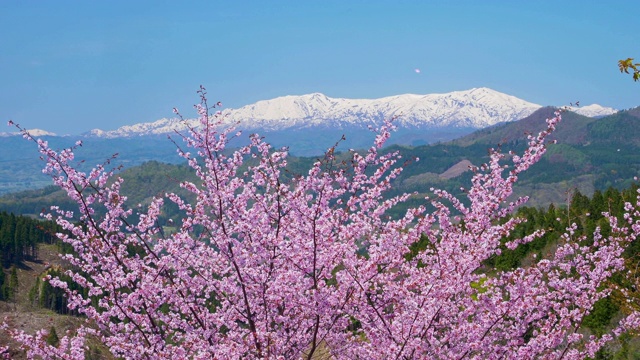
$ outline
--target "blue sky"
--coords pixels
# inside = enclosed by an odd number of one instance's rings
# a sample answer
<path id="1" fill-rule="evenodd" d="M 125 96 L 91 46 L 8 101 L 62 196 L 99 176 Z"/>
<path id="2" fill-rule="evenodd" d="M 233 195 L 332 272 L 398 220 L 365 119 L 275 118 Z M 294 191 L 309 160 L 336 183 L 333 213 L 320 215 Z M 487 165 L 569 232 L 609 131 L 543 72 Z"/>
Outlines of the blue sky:
<path id="1" fill-rule="evenodd" d="M 189 115 L 200 83 L 208 89 L 210 98 L 232 108 L 279 96 L 321 92 L 331 97 L 374 98 L 405 93 L 428 94 L 487 87 L 544 105 L 563 105 L 578 100 L 583 104 L 597 103 L 618 108 L 640 106 L 640 84 L 617 71 L 617 60 L 628 57 L 640 58 L 639 2 L 608 3 L 601 1 L 314 1 L 27 1 L 1 0 L 0 5 L 0 120 L 13 120 L 29 128 L 41 128 L 63 134 L 78 134 L 94 128 L 114 129 L 120 126 L 172 116 L 171 108 L 178 107 Z"/>

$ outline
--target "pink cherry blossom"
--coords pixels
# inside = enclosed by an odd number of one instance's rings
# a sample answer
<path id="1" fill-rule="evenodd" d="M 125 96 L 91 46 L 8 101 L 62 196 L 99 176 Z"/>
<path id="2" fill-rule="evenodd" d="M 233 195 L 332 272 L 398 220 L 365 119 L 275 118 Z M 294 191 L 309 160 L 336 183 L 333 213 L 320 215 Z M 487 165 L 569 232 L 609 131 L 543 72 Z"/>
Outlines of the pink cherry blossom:
<path id="1" fill-rule="evenodd" d="M 348 162 L 338 161 L 332 148 L 304 174 L 285 176 L 288 155 L 285 150 L 275 150 L 255 134 L 247 145 L 231 152 L 226 145 L 236 130 L 223 127 L 219 115 L 210 114 L 203 87 L 201 91 L 200 127 L 181 135 L 189 152 L 178 149 L 198 177 L 196 182 L 183 181 L 180 186 L 192 195 L 193 202 L 174 194 L 154 199 L 135 220 L 120 186 L 124 182 L 102 163 L 86 174 L 72 167 L 73 150 L 53 151 L 44 140 L 36 142 L 46 162 L 44 170 L 78 205 L 79 223 L 70 212 L 52 208 L 65 232 L 57 235 L 76 251 L 65 257 L 74 267 L 67 273 L 97 299 L 97 304 L 72 291 L 56 277 L 49 280 L 52 285 L 67 290 L 70 308 L 86 316 L 86 324 L 61 339 L 58 347 L 46 345 L 44 330 L 34 335 L 6 329 L 29 350 L 29 357 L 83 359 L 86 336 L 96 336 L 117 357 L 132 359 L 214 359 L 259 358 L 272 359 L 311 358 L 320 351 L 328 351 L 335 359 L 379 359 L 470 358 L 545 359 L 590 357 L 606 343 L 626 330 L 640 328 L 640 314 L 630 314 L 612 334 L 589 338 L 577 329 L 596 301 L 610 293 L 603 285 L 612 274 L 623 269 L 622 250 L 640 232 L 639 203 L 627 204 L 624 224 L 605 213 L 613 231 L 606 238 L 596 229 L 592 246 L 574 237 L 575 224 L 566 229 L 554 256 L 541 259 L 529 267 L 501 272 L 487 272 L 482 262 L 498 254 L 503 240 L 523 219 L 512 217 L 514 209 L 526 202 L 527 198 L 512 199 L 513 187 L 521 174 L 538 161 L 546 151 L 545 140 L 561 120 L 560 112 L 547 121 L 547 129 L 528 138 L 528 148 L 507 166 L 505 154 L 492 149 L 489 162 L 475 169 L 465 202 L 446 191 L 435 189 L 424 205 L 407 211 L 400 219 L 389 219 L 387 211 L 415 194 L 387 197 L 392 181 L 400 174 L 399 153 L 379 154 L 394 125 L 389 120 L 378 129 L 374 144 L 364 155 L 351 150 Z M 184 213 L 176 233 L 164 234 L 157 221 L 166 202 L 174 202 Z M 425 249 L 408 259 L 409 247 L 423 236 L 429 241 Z M 542 230 L 506 244 L 513 249 L 542 235 Z M 96 216 L 98 206 L 107 210 L 105 216 Z"/>

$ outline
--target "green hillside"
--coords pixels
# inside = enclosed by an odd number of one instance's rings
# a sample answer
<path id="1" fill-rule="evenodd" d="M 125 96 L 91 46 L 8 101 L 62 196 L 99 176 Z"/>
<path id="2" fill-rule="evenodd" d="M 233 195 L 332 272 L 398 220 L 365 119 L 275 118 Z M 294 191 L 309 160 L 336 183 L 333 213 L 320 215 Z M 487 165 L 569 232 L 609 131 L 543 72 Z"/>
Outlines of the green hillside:
<path id="1" fill-rule="evenodd" d="M 620 189 L 629 187 L 634 177 L 640 174 L 640 107 L 598 119 L 586 117 L 570 112 L 565 112 L 561 123 L 551 137 L 558 144 L 549 144 L 547 153 L 540 162 L 527 171 L 522 177 L 516 189 L 518 195 L 527 195 L 531 197 L 530 205 L 545 206 L 551 203 L 562 203 L 566 200 L 568 191 L 578 190 L 590 196 L 596 189 L 604 190 L 611 186 Z M 475 165 L 479 165 L 488 160 L 487 149 L 498 146 L 505 152 L 512 150 L 520 152 L 526 147 L 526 134 L 539 132 L 545 125 L 545 119 L 553 116 L 554 108 L 542 108 L 530 116 L 517 122 L 504 124 L 481 130 L 448 143 L 410 148 L 396 148 L 408 156 L 420 157 L 420 161 L 411 165 L 399 180 L 398 191 L 416 191 L 416 183 L 423 187 L 442 186 L 451 190 L 463 185 L 470 175 L 446 181 L 438 176 L 428 176 L 424 174 L 440 174 L 461 161 L 468 160 Z"/>
<path id="2" fill-rule="evenodd" d="M 115 153 L 119 153 L 117 160 L 112 164 L 133 167 L 147 161 L 161 159 L 165 162 L 178 162 L 182 160 L 176 155 L 176 147 L 164 137 L 160 138 L 145 137 L 140 138 L 105 139 L 93 138 L 84 141 L 83 146 L 77 149 L 75 158 L 85 160 L 82 163 L 78 162 L 78 166 L 85 171 L 109 158 Z M 36 146 L 33 142 L 27 141 L 20 136 L 1 137 L 0 150 L 0 194 L 30 189 L 42 188 L 51 183 L 50 179 L 41 173 L 44 163 L 41 159 Z M 78 138 L 72 137 L 44 137 L 43 140 L 48 141 L 50 146 L 54 149 L 60 149 L 72 146 Z"/>
<path id="3" fill-rule="evenodd" d="M 546 206 L 551 203 L 561 204 L 566 202 L 568 193 L 578 190 L 584 194 L 591 195 L 596 189 L 604 190 L 611 186 L 620 189 L 629 187 L 634 177 L 640 173 L 640 107 L 598 119 L 585 117 L 571 112 L 564 112 L 562 121 L 552 138 L 557 140 L 557 144 L 549 144 L 547 153 L 542 160 L 523 175 L 516 189 L 517 194 L 530 196 L 530 206 Z M 469 164 L 480 165 L 488 160 L 488 148 L 499 146 L 504 152 L 511 150 L 520 152 L 526 147 L 526 134 L 538 132 L 545 126 L 545 119 L 553 115 L 554 108 L 542 108 L 525 119 L 484 129 L 451 142 L 411 147 L 392 145 L 384 151 L 399 151 L 408 162 L 405 170 L 395 182 L 392 194 L 403 192 L 417 192 L 424 195 L 431 187 L 444 188 L 456 194 L 461 194 L 460 187 L 467 186 L 472 175 L 471 171 L 465 171 Z M 171 191 L 179 191 L 179 181 L 186 179 L 195 180 L 193 173 L 186 165 L 175 165 L 149 161 L 141 165 L 129 167 L 120 174 L 125 180 L 123 191 L 129 198 L 129 205 L 148 202 L 150 198 Z M 72 210 L 73 206 L 61 192 L 52 187 L 13 193 L 0 197 L 0 209 L 19 214 L 38 214 L 53 203 Z M 316 157 L 290 157 L 288 170 L 283 176 L 294 176 L 305 173 Z M 337 155 L 342 160 L 347 160 L 348 152 Z M 90 160 L 97 160 L 95 153 Z M 168 208 L 168 215 L 175 213 Z M 127 163 L 127 158 L 119 160 Z"/>

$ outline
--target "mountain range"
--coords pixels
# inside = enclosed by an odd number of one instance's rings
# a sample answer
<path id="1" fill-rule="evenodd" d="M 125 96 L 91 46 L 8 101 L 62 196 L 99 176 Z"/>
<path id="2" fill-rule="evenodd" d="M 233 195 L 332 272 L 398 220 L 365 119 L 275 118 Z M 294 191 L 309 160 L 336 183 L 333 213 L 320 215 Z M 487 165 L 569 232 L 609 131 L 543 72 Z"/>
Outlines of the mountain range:
<path id="1" fill-rule="evenodd" d="M 398 128 L 387 145 L 418 146 L 444 142 L 462 138 L 483 129 L 490 131 L 501 124 L 508 124 L 530 116 L 543 107 L 485 87 L 442 94 L 418 95 L 408 94 L 376 99 L 349 99 L 331 98 L 319 93 L 299 96 L 286 96 L 259 102 L 236 109 L 225 110 L 222 115 L 226 124 L 235 124 L 245 131 L 243 136 L 257 131 L 276 148 L 287 146 L 293 156 L 319 156 L 343 137 L 347 139 L 339 142 L 338 151 L 350 148 L 365 148 L 371 145 L 374 135 L 367 127 L 379 125 L 383 119 L 393 118 Z M 185 130 L 188 126 L 195 126 L 197 120 L 160 119 L 154 122 L 130 125 L 114 130 L 94 130 L 81 136 L 57 136 L 45 130 L 29 130 L 33 135 L 47 139 L 55 149 L 72 146 L 79 137 L 86 138 L 83 147 L 78 150 L 78 159 L 85 159 L 84 167 L 99 163 L 118 151 L 118 163 L 129 167 L 153 160 L 171 163 L 180 163 L 174 144 L 166 140 L 166 135 Z M 34 145 L 17 136 L 5 133 L 0 145 L 0 193 L 40 187 L 50 181 L 39 173 L 42 165 Z M 573 113 L 586 115 L 590 122 L 617 111 L 596 104 L 582 107 L 568 108 Z M 246 144 L 246 138 L 237 138 L 231 146 Z"/>
<path id="2" fill-rule="evenodd" d="M 531 198 L 528 204 L 534 206 L 546 206 L 552 203 L 563 205 L 577 190 L 586 195 L 612 187 L 620 189 L 628 188 L 640 173 L 640 107 L 598 118 L 583 116 L 570 111 L 564 112 L 562 121 L 549 140 L 557 140 L 557 144 L 549 143 L 545 156 L 522 176 L 515 189 L 517 195 L 525 195 Z M 520 154 L 526 146 L 526 134 L 543 130 L 545 119 L 551 117 L 558 108 L 542 107 L 526 118 L 481 129 L 452 141 L 420 146 L 389 145 L 384 151 L 400 151 L 404 159 L 421 159 L 409 162 L 403 172 L 394 180 L 391 195 L 406 192 L 418 192 L 418 195 L 409 202 L 420 202 L 421 196 L 427 195 L 432 187 L 445 189 L 453 194 L 463 196 L 463 187 L 468 187 L 472 174 L 470 166 L 478 166 L 488 161 L 488 148 L 499 146 L 505 152 L 512 150 Z M 93 157 L 86 161 L 91 164 L 106 150 L 123 150 L 121 160 L 128 166 L 120 174 L 125 180 L 122 189 L 132 203 L 146 203 L 154 195 L 179 190 L 180 179 L 193 179 L 193 172 L 184 164 L 164 164 L 154 160 L 180 159 L 165 148 L 154 148 L 154 143 L 143 137 L 134 139 L 92 139 L 98 145 L 91 149 L 81 148 L 77 158 Z M 34 214 L 54 203 L 73 209 L 64 192 L 54 187 L 44 188 L 0 196 L 0 210 L 26 214 Z M 292 157 L 288 159 L 287 174 L 305 174 L 317 157 Z M 25 162 L 4 161 L 0 170 L 9 170 L 10 176 L 17 177 L 29 168 Z M 334 152 L 339 159 L 349 163 L 349 153 Z M 30 188 L 43 187 L 33 181 Z M 139 166 L 132 166 L 142 159 L 146 161 Z M 32 168 L 32 178 L 37 171 L 37 166 Z M 20 143 L 13 143 L 14 148 L 18 148 Z M 41 180 L 48 180 L 41 173 Z M 0 178 L 8 176 L 0 172 Z"/>
<path id="3" fill-rule="evenodd" d="M 518 120 L 531 114 L 542 106 L 487 88 L 475 88 L 465 91 L 458 91 L 442 94 L 430 94 L 424 95 L 406 94 L 374 99 L 356 99 L 332 98 L 320 93 L 316 93 L 298 96 L 286 96 L 261 101 L 236 109 L 225 109 L 221 114 L 224 123 L 236 125 L 241 129 L 268 133 L 287 130 L 298 130 L 311 128 L 334 129 L 352 129 L 378 125 L 385 119 L 396 118 L 396 124 L 401 128 L 431 129 L 437 131 L 444 129 L 480 129 L 500 123 Z M 170 134 L 176 131 L 184 131 L 189 127 L 198 125 L 198 119 L 163 118 L 153 122 L 141 123 L 123 126 L 113 130 L 94 129 L 82 135 L 87 137 L 120 138 Z M 598 117 L 616 113 L 616 109 L 595 104 L 582 107 L 569 107 L 572 112 L 591 117 Z M 36 136 L 55 136 L 56 134 L 40 129 L 34 129 L 30 132 Z"/>
<path id="4" fill-rule="evenodd" d="M 270 132 L 274 131 L 320 127 L 325 128 L 342 128 L 376 126 L 386 119 L 397 118 L 397 126 L 423 128 L 434 127 L 481 128 L 526 117 L 541 106 L 486 88 L 478 88 L 465 91 L 459 91 L 443 94 L 416 95 L 407 94 L 375 99 L 354 99 L 332 98 L 320 93 L 297 96 L 285 96 L 262 101 L 236 109 L 228 109 L 222 112 L 223 121 L 228 124 L 237 124 L 241 129 L 258 130 Z M 107 131 L 97 129 L 93 130 L 88 134 L 103 137 L 127 137 L 167 133 L 186 129 L 187 125 L 197 125 L 197 120 L 162 119 L 154 122 L 125 126 L 115 130 Z"/>
<path id="5" fill-rule="evenodd" d="M 227 109 L 222 112 L 223 122 L 227 124 L 235 124 L 242 129 L 270 132 L 311 128 L 338 129 L 362 128 L 378 125 L 385 119 L 397 118 L 396 123 L 400 128 L 457 128 L 478 129 L 504 122 L 514 121 L 528 116 L 542 106 L 487 88 L 475 88 L 470 90 L 439 94 L 418 95 L 407 94 L 374 99 L 354 99 L 332 98 L 320 93 L 297 96 L 285 96 L 262 101 L 236 109 Z M 114 130 L 94 129 L 85 135 L 110 138 L 165 134 L 184 130 L 189 126 L 197 126 L 198 122 L 194 119 L 183 120 L 165 118 L 153 122 L 124 126 Z M 588 116 L 601 116 L 614 113 L 618 110 L 594 104 L 580 108 L 571 108 L 575 112 Z"/>

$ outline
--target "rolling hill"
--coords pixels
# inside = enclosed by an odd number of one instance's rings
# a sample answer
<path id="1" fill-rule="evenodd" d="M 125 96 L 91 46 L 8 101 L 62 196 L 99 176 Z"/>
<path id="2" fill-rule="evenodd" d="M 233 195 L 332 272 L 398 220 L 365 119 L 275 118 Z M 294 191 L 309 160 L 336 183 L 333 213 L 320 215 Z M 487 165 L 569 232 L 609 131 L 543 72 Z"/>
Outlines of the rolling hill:
<path id="1" fill-rule="evenodd" d="M 531 197 L 530 205 L 545 206 L 551 203 L 565 203 L 569 193 L 577 190 L 589 196 L 595 189 L 605 189 L 611 186 L 624 189 L 630 185 L 634 177 L 640 173 L 640 107 L 600 118 L 592 118 L 569 112 L 563 113 L 563 120 L 552 137 L 559 143 L 549 145 L 547 153 L 541 161 L 524 174 L 516 190 L 519 195 L 527 195 Z M 399 150 L 405 159 L 420 159 L 409 164 L 401 175 L 394 183 L 393 193 L 412 191 L 426 193 L 430 187 L 444 188 L 454 193 L 460 193 L 459 188 L 468 184 L 473 173 L 467 170 L 470 164 L 479 165 L 488 160 L 487 149 L 499 144 L 504 151 L 510 150 L 521 151 L 526 146 L 526 133 L 539 131 L 544 125 L 544 120 L 553 114 L 555 108 L 545 107 L 519 121 L 502 124 L 480 130 L 450 142 L 418 146 L 391 145 L 385 151 Z M 133 203 L 143 203 L 154 195 L 176 190 L 179 180 L 190 172 L 185 165 L 173 165 L 150 161 L 140 166 L 127 169 L 122 174 L 126 181 L 123 189 Z M 11 194 L 0 198 L 0 209 L 20 213 L 36 213 L 49 204 L 65 202 L 64 197 L 52 188 Z M 315 157 L 293 157 L 289 160 L 291 173 L 304 173 Z"/>

